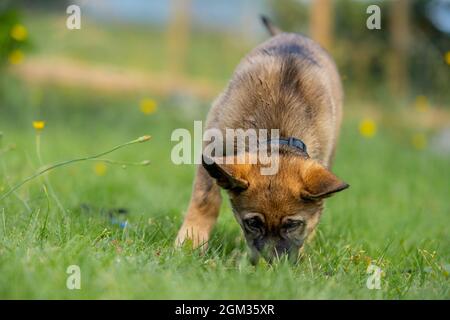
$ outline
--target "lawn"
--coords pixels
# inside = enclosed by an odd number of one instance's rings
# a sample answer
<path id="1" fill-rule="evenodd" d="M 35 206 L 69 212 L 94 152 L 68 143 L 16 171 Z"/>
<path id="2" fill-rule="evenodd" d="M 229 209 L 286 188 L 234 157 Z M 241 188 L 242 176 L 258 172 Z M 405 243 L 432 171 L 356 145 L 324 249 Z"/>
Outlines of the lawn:
<path id="1" fill-rule="evenodd" d="M 176 166 L 170 161 L 171 131 L 179 127 L 192 128 L 192 121 L 206 112 L 207 106 L 200 104 L 198 114 L 180 116 L 185 110 L 168 99 L 160 99 L 157 113 L 143 117 L 132 97 L 103 97 L 96 95 L 83 96 L 82 92 L 51 88 L 43 91 L 44 101 L 39 113 L 47 120 L 41 135 L 43 162 L 48 163 L 96 153 L 145 134 L 153 135 L 152 140 L 123 149 L 111 155 L 111 159 L 131 161 L 152 160 L 149 166 L 123 168 L 119 165 L 102 165 L 86 162 L 54 170 L 44 178 L 38 178 L 1 203 L 0 252 L 0 297 L 5 298 L 353 298 L 449 298 L 447 265 L 450 258 L 449 245 L 448 160 L 415 149 L 379 129 L 379 133 L 370 140 L 358 135 L 358 123 L 351 120 L 345 122 L 334 171 L 351 184 L 351 188 L 328 201 L 318 235 L 307 249 L 305 258 L 296 267 L 283 262 L 270 266 L 262 263 L 254 267 L 249 264 L 243 238 L 226 202 L 208 253 L 203 256 L 188 250 L 174 250 L 172 244 L 190 195 L 194 166 Z M 6 191 L 9 183 L 16 183 L 33 172 L 40 165 L 35 150 L 35 132 L 31 124 L 36 111 L 25 100 L 13 106 L 2 106 L 0 123 L 3 133 L 3 148 L 15 143 L 15 149 L 1 155 L 2 173 L 0 183 L 2 193 Z M 383 269 L 381 290 L 366 289 L 366 268 L 371 261 Z M 67 290 L 66 285 L 68 265 L 79 265 L 81 270 L 81 290 Z M 107 213 L 114 208 L 127 208 L 127 226 L 123 229 Z"/>
<path id="2" fill-rule="evenodd" d="M 317 299 L 449 299 L 450 225 L 449 183 L 450 179 L 449 158 L 432 152 L 427 148 L 419 150 L 409 143 L 413 128 L 401 125 L 387 101 L 379 111 L 385 115 L 377 120 L 377 133 L 371 138 L 362 136 L 359 131 L 361 100 L 348 100 L 334 171 L 351 185 L 350 189 L 328 200 L 317 236 L 306 248 L 304 258 L 295 266 L 282 260 L 269 266 L 262 261 L 256 266 L 250 265 L 243 237 L 226 200 L 208 251 L 204 256 L 190 249 L 175 250 L 173 242 L 190 197 L 194 166 L 175 166 L 169 158 L 174 143 L 169 140 L 174 128 L 193 128 L 193 121 L 203 119 L 208 109 L 209 102 L 192 100 L 187 107 L 183 99 L 152 94 L 105 94 L 82 88 L 29 85 L 11 76 L 3 76 L 1 85 L 0 120 L 2 150 L 10 150 L 0 154 L 0 195 L 45 164 L 98 153 L 146 134 L 153 136 L 148 142 L 127 147 L 108 155 L 109 159 L 120 161 L 152 161 L 149 166 L 129 166 L 87 161 L 56 169 L 32 181 L 4 200 L 0 200 L 0 298 L 89 299 L 128 298 L 151 299 Z M 375 264 L 382 269 L 381 290 L 369 290 L 366 285 L 369 264 Z M 81 290 L 70 290 L 66 287 L 67 267 L 79 265 L 81 273 Z M 139 108 L 139 100 L 145 96 L 155 100 L 158 108 L 153 114 L 143 114 Z M 40 153 L 36 149 L 36 132 L 31 121 L 41 118 L 47 122 L 40 135 Z M 231 66 L 216 76 L 223 80 Z M 200 45 L 193 51 L 209 52 Z M 126 214 L 116 213 L 119 208 L 126 209 Z"/>

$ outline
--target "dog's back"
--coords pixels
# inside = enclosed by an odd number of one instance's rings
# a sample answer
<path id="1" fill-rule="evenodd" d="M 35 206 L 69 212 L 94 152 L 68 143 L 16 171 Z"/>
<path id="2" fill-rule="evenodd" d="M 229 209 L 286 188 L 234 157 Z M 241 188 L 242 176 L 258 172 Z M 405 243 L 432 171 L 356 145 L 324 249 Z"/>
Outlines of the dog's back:
<path id="1" fill-rule="evenodd" d="M 215 102 L 208 117 L 207 128 L 217 128 L 223 131 L 227 128 L 258 129 L 279 129 L 281 137 L 296 137 L 303 140 L 308 147 L 308 152 L 311 157 L 327 167 L 330 166 L 339 132 L 342 113 L 342 92 L 340 80 L 334 63 L 326 51 L 313 41 L 301 35 L 289 33 L 281 33 L 274 36 L 251 51 L 241 62 L 237 68 L 228 86 Z"/>

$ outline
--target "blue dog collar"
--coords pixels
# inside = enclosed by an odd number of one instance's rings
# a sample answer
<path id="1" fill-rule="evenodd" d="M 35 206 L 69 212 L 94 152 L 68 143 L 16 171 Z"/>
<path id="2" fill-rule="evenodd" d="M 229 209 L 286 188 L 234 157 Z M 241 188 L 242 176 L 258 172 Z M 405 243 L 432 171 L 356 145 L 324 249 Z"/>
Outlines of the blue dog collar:
<path id="1" fill-rule="evenodd" d="M 287 138 L 272 139 L 267 141 L 271 144 L 273 144 L 286 145 L 293 148 L 297 149 L 304 153 L 308 156 L 306 144 L 301 140 L 293 137 L 289 137 Z"/>

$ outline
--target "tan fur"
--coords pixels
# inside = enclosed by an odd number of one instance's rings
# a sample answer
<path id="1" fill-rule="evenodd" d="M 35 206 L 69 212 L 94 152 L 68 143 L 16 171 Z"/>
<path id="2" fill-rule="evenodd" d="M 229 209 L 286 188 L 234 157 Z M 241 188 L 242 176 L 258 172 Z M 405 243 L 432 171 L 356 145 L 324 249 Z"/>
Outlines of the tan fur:
<path id="1" fill-rule="evenodd" d="M 340 80 L 335 65 L 327 53 L 312 40 L 296 34 L 282 33 L 273 37 L 256 48 L 241 61 L 227 87 L 214 103 L 208 115 L 206 129 L 215 128 L 225 133 L 225 128 L 260 129 L 280 129 L 280 137 L 295 137 L 303 140 L 308 147 L 309 159 L 285 146 L 281 147 L 280 166 L 278 173 L 272 176 L 262 176 L 259 170 L 261 165 L 222 165 L 229 179 L 239 179 L 248 183 L 248 187 L 242 192 L 229 191 L 230 200 L 238 222 L 242 225 L 242 218 L 249 212 L 257 212 L 264 218 L 268 232 L 277 232 L 286 217 L 299 216 L 307 221 L 304 233 L 312 234 L 319 220 L 323 205 L 323 198 L 348 186 L 329 171 L 336 146 L 342 114 L 342 101 L 343 97 Z M 192 197 L 185 220 L 178 234 L 176 242 L 181 245 L 186 239 L 192 239 L 194 247 L 201 246 L 205 247 L 218 215 L 220 206 L 220 189 L 210 174 L 215 168 L 199 166 L 194 184 Z"/>

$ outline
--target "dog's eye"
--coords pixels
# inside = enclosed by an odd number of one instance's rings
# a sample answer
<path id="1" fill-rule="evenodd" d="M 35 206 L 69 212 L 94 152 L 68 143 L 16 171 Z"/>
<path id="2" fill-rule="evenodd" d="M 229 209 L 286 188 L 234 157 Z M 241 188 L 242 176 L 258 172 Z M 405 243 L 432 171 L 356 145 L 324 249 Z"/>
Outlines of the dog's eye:
<path id="1" fill-rule="evenodd" d="M 262 229 L 264 225 L 262 221 L 259 217 L 252 217 L 244 220 L 244 223 L 247 228 L 251 230 L 258 230 L 258 231 Z"/>
<path id="2" fill-rule="evenodd" d="M 300 220 L 295 220 L 289 219 L 283 224 L 283 228 L 287 230 L 294 230 L 304 225 L 304 221 Z"/>

